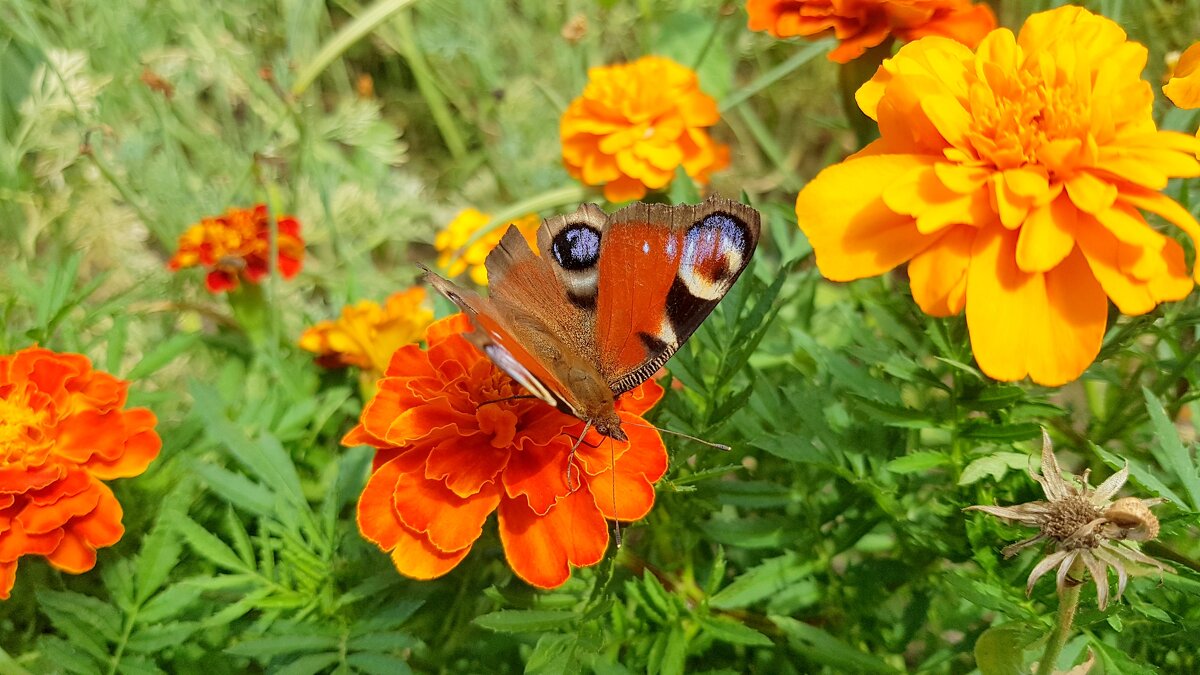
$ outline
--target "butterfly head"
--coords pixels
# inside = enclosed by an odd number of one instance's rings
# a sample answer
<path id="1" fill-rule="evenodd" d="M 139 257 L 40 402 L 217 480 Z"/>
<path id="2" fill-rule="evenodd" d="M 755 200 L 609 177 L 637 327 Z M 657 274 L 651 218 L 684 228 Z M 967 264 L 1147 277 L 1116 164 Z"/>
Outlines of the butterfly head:
<path id="1" fill-rule="evenodd" d="M 623 430 L 620 419 L 615 409 L 609 409 L 608 411 L 590 418 L 593 426 L 598 433 L 604 436 L 612 438 L 618 441 L 624 442 L 629 439 Z"/>

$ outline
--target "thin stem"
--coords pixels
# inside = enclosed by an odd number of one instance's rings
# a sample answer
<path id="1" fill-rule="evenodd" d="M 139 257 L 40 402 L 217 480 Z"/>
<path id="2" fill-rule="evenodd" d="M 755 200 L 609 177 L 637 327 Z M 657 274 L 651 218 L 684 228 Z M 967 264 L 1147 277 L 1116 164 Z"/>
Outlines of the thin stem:
<path id="1" fill-rule="evenodd" d="M 835 41 L 831 39 L 824 39 L 815 42 L 798 51 L 786 60 L 761 75 L 751 83 L 739 89 L 728 96 L 719 104 L 719 109 L 722 114 L 727 113 L 743 103 L 758 93 L 774 84 L 816 57 L 826 53 Z"/>
<path id="2" fill-rule="evenodd" d="M 1079 583 L 1064 589 L 1059 593 L 1060 601 L 1056 624 L 1048 639 L 1046 646 L 1038 665 L 1036 675 L 1052 675 L 1055 669 L 1055 665 L 1070 634 L 1077 609 L 1083 584 Z M 1077 578 L 1084 573 L 1084 566 L 1077 558 L 1068 576 Z"/>
<path id="3" fill-rule="evenodd" d="M 860 109 L 855 96 L 858 89 L 866 82 L 871 79 L 884 59 L 891 55 L 893 41 L 889 38 L 879 45 L 868 50 L 861 56 L 841 66 L 838 71 L 839 77 L 839 90 L 846 119 L 857 139 L 859 147 L 864 147 L 879 136 L 877 124 Z"/>
<path id="4" fill-rule="evenodd" d="M 316 78 L 335 60 L 348 49 L 395 13 L 410 4 L 414 0 L 381 0 L 343 26 L 300 71 L 291 89 L 292 95 L 298 97 L 303 94 Z"/>
<path id="5" fill-rule="evenodd" d="M 439 88 L 434 74 L 417 44 L 411 18 L 407 12 L 398 17 L 395 25 L 399 34 L 401 54 L 405 59 L 416 81 L 417 85 L 442 138 L 454 159 L 459 160 L 466 156 L 468 149 L 462 134 L 456 123 L 445 96 Z"/>

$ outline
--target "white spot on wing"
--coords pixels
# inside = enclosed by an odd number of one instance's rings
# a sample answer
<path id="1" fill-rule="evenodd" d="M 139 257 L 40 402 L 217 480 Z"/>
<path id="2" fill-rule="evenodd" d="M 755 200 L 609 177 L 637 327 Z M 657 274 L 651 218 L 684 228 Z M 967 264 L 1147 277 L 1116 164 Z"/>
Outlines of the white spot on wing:
<path id="1" fill-rule="evenodd" d="M 648 241 L 644 241 L 642 249 L 644 254 L 649 254 L 650 250 L 650 245 Z"/>

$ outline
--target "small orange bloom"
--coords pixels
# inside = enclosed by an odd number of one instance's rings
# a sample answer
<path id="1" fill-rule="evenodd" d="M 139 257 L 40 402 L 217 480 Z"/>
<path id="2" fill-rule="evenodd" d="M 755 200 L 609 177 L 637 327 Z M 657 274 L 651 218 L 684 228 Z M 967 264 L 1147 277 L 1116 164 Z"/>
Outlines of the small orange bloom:
<path id="1" fill-rule="evenodd" d="M 801 192 L 795 205 L 799 223 L 813 245 L 821 273 L 840 282 L 880 274 L 906 261 L 914 299 L 927 314 L 948 317 L 965 309 L 974 354 L 981 369 L 996 380 L 1018 380 L 1028 375 L 1037 383 L 1056 386 L 1077 378 L 1097 355 L 1106 326 L 1108 298 L 1125 314 L 1140 316 L 1161 302 L 1184 298 L 1194 286 L 1181 245 L 1147 224 L 1142 211 L 1156 213 L 1199 240 L 1200 226 L 1187 210 L 1160 192 L 1170 177 L 1200 176 L 1195 136 L 1157 130 L 1152 117 L 1153 90 L 1140 76 L 1148 54 L 1113 22 L 1072 5 L 1030 16 L 1017 38 L 1005 28 L 990 32 L 975 52 L 952 40 L 930 36 L 904 46 L 856 94 L 862 110 L 879 124 L 881 138 L 842 163 L 826 169 Z"/>
<path id="2" fill-rule="evenodd" d="M 240 280 L 257 283 L 269 273 L 270 230 L 266 205 L 260 204 L 250 208 L 230 208 L 224 215 L 206 218 L 191 227 L 180 237 L 178 250 L 167 265 L 172 271 L 197 266 L 207 267 L 206 286 L 210 292 L 215 293 L 236 289 Z M 304 256 L 304 242 L 300 234 L 300 223 L 292 216 L 277 217 L 277 268 L 282 278 L 291 279 L 300 270 Z"/>
<path id="3" fill-rule="evenodd" d="M 931 35 L 943 36 L 973 47 L 996 25 L 995 17 L 986 3 L 974 4 L 969 0 L 747 0 L 748 29 L 768 32 L 778 38 L 801 36 L 815 39 L 831 34 L 841 42 L 827 57 L 833 62 L 846 63 L 860 56 L 868 49 L 881 44 L 891 35 L 907 42 Z"/>
<path id="4" fill-rule="evenodd" d="M 317 362 L 328 368 L 352 366 L 379 374 L 384 372 L 394 351 L 404 345 L 417 342 L 433 319 L 433 313 L 426 303 L 425 288 L 415 287 L 391 295 L 382 307 L 376 302 L 366 300 L 344 307 L 338 320 L 323 321 L 305 331 L 300 338 L 299 347 L 317 354 Z"/>
<path id="5" fill-rule="evenodd" d="M 623 396 L 617 404 L 630 442 L 618 442 L 590 433 L 572 457 L 571 448 L 585 424 L 535 399 L 502 400 L 525 392 L 460 335 L 472 329 L 468 318 L 460 314 L 435 322 L 426 333 L 427 350 L 410 344 L 397 351 L 356 427 L 342 440 L 345 445 L 368 444 L 377 449 L 372 472 L 358 504 L 358 523 L 362 535 L 390 554 L 397 569 L 406 576 L 426 580 L 446 574 L 467 555 L 491 512 L 497 512 L 501 542 L 512 570 L 529 584 L 545 588 L 557 587 L 569 578 L 571 566 L 590 566 L 601 560 L 609 539 L 606 519 L 628 521 L 640 519 L 651 509 L 655 496 L 653 485 L 665 472 L 668 458 L 659 434 L 640 417 L 662 397 L 663 389 L 651 380 Z M 571 490 L 566 481 L 568 463 L 571 467 Z"/>
<path id="6" fill-rule="evenodd" d="M 157 418 L 145 408 L 124 409 L 128 383 L 103 372 L 94 371 L 85 355 L 59 354 L 36 346 L 0 358 L 0 599 L 8 599 L 21 555 L 43 555 L 58 569 L 77 575 L 94 567 L 97 549 L 115 544 L 123 534 L 121 506 L 103 480 L 141 474 L 158 453 L 162 442 L 154 430 Z"/>
<path id="7" fill-rule="evenodd" d="M 647 56 L 629 63 L 589 69 L 588 82 L 581 96 L 571 102 L 560 123 L 564 163 L 570 175 L 588 185 L 604 186 L 605 198 L 612 202 L 641 199 L 649 191 L 667 187 L 680 165 L 697 182 L 706 183 L 711 172 L 724 168 L 729 162 L 729 148 L 712 140 L 705 129 L 720 121 L 716 100 L 699 90 L 698 76 L 691 70 L 665 57 Z"/>
<path id="8" fill-rule="evenodd" d="M 1164 93 L 1177 107 L 1187 109 L 1200 108 L 1200 42 L 1191 46 L 1180 55 L 1174 66 L 1172 76 L 1168 82 L 1163 88 Z"/>
<path id="9" fill-rule="evenodd" d="M 507 230 L 507 226 L 494 228 L 468 246 L 470 239 L 491 220 L 491 215 L 469 207 L 460 212 L 436 237 L 434 245 L 439 254 L 437 265 L 451 278 L 469 270 L 471 280 L 481 286 L 487 286 L 486 257 L 500 241 Z M 516 227 L 536 251 L 536 236 L 541 220 L 536 214 L 528 214 L 510 223 Z"/>

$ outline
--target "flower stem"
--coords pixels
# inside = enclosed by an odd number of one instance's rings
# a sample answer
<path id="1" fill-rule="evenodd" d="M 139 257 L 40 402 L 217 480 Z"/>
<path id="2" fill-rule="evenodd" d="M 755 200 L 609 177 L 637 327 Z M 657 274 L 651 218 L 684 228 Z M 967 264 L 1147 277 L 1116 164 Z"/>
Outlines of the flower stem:
<path id="1" fill-rule="evenodd" d="M 414 0 L 380 0 L 339 29 L 321 48 L 317 54 L 301 69 L 291 89 L 292 96 L 298 97 L 303 94 L 322 72 L 348 49 L 388 19 L 395 13 L 410 4 Z"/>
<path id="2" fill-rule="evenodd" d="M 1063 589 L 1059 594 L 1060 602 L 1056 624 L 1048 639 L 1047 643 L 1037 668 L 1036 675 L 1052 675 L 1055 669 L 1055 665 L 1070 634 L 1077 608 L 1083 584 L 1076 584 Z M 1077 560 L 1073 565 L 1068 577 L 1078 578 L 1085 571 L 1082 563 Z"/>

